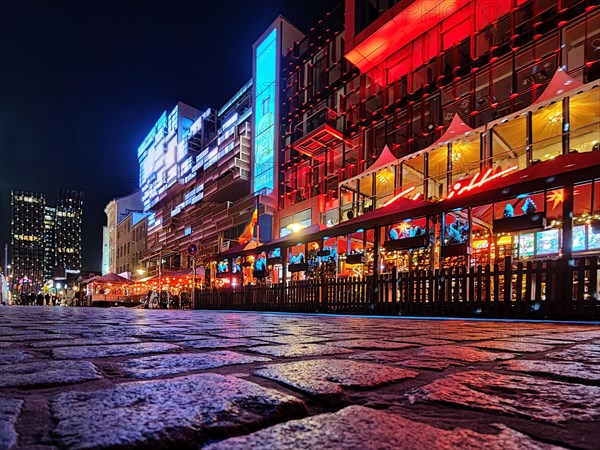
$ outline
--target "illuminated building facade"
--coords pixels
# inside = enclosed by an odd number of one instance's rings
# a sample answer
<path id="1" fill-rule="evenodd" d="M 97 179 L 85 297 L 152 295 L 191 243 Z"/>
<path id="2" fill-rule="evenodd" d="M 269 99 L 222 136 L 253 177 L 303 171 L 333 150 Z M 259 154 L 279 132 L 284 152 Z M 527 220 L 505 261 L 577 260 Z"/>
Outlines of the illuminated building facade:
<path id="1" fill-rule="evenodd" d="M 54 277 L 55 259 L 55 239 L 56 217 L 56 208 L 49 206 L 45 206 L 44 211 L 44 277 L 46 281 Z"/>
<path id="2" fill-rule="evenodd" d="M 600 139 L 600 10 L 596 2 L 584 0 L 509 0 L 501 2 L 482 0 L 421 0 L 405 1 L 347 0 L 344 6 L 328 14 L 281 59 L 279 152 L 275 159 L 278 174 L 277 207 L 274 226 L 275 241 L 261 248 L 267 253 L 276 250 L 289 261 L 327 247 L 339 274 L 376 274 L 392 265 L 400 270 L 495 263 L 508 255 L 521 261 L 597 253 L 600 213 L 597 151 Z M 229 257 L 251 255 L 252 251 L 230 252 Z M 287 238 L 287 234 L 304 229 L 304 233 Z M 497 193 L 494 198 L 485 195 L 485 191 Z M 329 257 L 313 258 L 319 264 Z"/>
<path id="3" fill-rule="evenodd" d="M 11 225 L 12 267 L 11 290 L 14 295 L 33 293 L 37 294 L 44 282 L 44 251 L 45 237 L 44 220 L 45 194 L 19 191 L 11 191 L 12 218 Z"/>
<path id="4" fill-rule="evenodd" d="M 220 244 L 236 241 L 254 211 L 255 199 L 250 190 L 252 109 L 251 95 L 252 83 L 248 81 L 220 110 L 208 109 L 200 114 L 176 142 L 175 151 L 177 155 L 184 155 L 171 171 L 177 176 L 166 184 L 167 188 L 155 190 L 155 186 L 142 182 L 155 178 L 150 172 L 140 177 L 145 209 L 148 213 L 148 251 L 146 256 L 148 276 L 157 274 L 159 259 L 166 270 L 191 267 L 191 262 L 186 250 L 189 244 L 193 243 L 199 246 L 201 259 L 207 261 L 206 273 L 210 273 L 208 262 L 210 256 L 218 252 Z M 165 130 L 161 119 L 155 128 L 168 137 L 169 130 Z M 139 149 L 146 145 L 147 138 Z M 140 158 L 140 167 L 145 161 Z M 180 130 L 172 130 L 173 135 Z"/>
<path id="5" fill-rule="evenodd" d="M 103 271 L 114 273 L 118 273 L 117 254 L 118 250 L 117 235 L 117 226 L 123 220 L 132 212 L 142 212 L 143 207 L 141 191 L 137 191 L 129 195 L 113 199 L 107 204 L 104 210 L 107 217 L 107 221 L 106 230 L 103 229 L 103 259 L 102 263 Z"/>
<path id="6" fill-rule="evenodd" d="M 135 278 L 139 275 L 143 275 L 144 270 L 140 262 L 146 251 L 147 225 L 147 214 L 140 212 L 130 212 L 125 218 L 118 223 L 116 229 L 117 233 L 116 260 L 116 273 L 127 278 Z M 142 270 L 142 273 L 137 272 Z"/>
<path id="7" fill-rule="evenodd" d="M 55 211 L 55 230 L 54 235 L 55 243 L 54 248 L 55 252 L 54 269 L 63 269 L 71 273 L 79 273 L 81 269 L 82 233 L 83 203 L 84 197 L 84 193 L 81 191 L 65 189 L 61 189 L 58 193 Z"/>
<path id="8" fill-rule="evenodd" d="M 110 252 L 109 233 L 109 229 L 107 225 L 103 225 L 102 254 L 102 262 L 101 271 L 103 276 L 109 273 L 110 269 L 109 263 L 110 259 Z"/>

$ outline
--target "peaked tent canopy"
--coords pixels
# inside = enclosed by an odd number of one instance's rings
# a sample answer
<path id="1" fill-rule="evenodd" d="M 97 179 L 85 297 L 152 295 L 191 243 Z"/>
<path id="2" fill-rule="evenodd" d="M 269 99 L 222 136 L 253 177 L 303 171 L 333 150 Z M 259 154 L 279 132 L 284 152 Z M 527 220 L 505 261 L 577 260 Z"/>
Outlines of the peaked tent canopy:
<path id="1" fill-rule="evenodd" d="M 429 148 L 435 147 L 441 144 L 449 142 L 455 140 L 459 137 L 465 135 L 474 131 L 471 127 L 464 122 L 457 112 L 453 117 L 451 122 L 449 126 L 441 137 L 433 144 Z"/>
<path id="2" fill-rule="evenodd" d="M 569 76 L 562 68 L 558 68 L 543 93 L 534 101 L 532 105 L 541 105 L 547 102 L 554 100 L 559 96 L 575 89 L 581 88 L 584 84 Z"/>
<path id="3" fill-rule="evenodd" d="M 92 282 L 100 283 L 131 284 L 133 283 L 133 281 L 114 273 L 109 273 L 102 276 L 96 276 L 83 281 L 83 284 L 86 284 Z"/>
<path id="4" fill-rule="evenodd" d="M 436 148 L 443 144 L 447 144 L 465 135 L 475 132 L 476 131 L 464 122 L 457 112 L 453 117 L 450 124 L 442 136 L 431 145 L 423 149 L 408 155 L 401 160 L 407 160 L 419 156 Z"/>
<path id="5" fill-rule="evenodd" d="M 359 174 L 355 176 L 343 181 L 342 184 L 345 184 L 370 175 L 375 173 L 380 170 L 397 163 L 398 159 L 393 154 L 386 144 L 382 152 L 373 164 Z"/>

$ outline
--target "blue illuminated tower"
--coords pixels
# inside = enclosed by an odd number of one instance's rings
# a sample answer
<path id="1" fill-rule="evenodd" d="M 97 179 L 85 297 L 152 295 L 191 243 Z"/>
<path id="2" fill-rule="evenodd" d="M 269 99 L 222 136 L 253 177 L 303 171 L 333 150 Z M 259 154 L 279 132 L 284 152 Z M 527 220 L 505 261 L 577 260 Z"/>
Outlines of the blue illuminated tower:
<path id="1" fill-rule="evenodd" d="M 253 107 L 255 134 L 252 149 L 252 172 L 253 176 L 252 191 L 258 196 L 260 240 L 270 240 L 272 236 L 272 221 L 278 194 L 278 170 L 280 133 L 279 135 L 280 114 L 281 60 L 289 51 L 295 42 L 303 37 L 302 33 L 280 15 L 253 45 Z"/>

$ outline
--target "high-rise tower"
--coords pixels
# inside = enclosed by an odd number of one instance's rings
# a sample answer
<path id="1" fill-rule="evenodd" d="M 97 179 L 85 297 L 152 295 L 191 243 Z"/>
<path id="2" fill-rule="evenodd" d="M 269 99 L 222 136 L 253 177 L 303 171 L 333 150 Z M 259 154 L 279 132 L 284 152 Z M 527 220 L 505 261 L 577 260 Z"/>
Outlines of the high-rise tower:
<path id="1" fill-rule="evenodd" d="M 19 191 L 11 191 L 12 222 L 11 231 L 13 277 L 11 279 L 11 289 L 13 293 L 36 293 L 41 287 L 44 281 L 44 216 L 45 198 L 44 194 Z"/>

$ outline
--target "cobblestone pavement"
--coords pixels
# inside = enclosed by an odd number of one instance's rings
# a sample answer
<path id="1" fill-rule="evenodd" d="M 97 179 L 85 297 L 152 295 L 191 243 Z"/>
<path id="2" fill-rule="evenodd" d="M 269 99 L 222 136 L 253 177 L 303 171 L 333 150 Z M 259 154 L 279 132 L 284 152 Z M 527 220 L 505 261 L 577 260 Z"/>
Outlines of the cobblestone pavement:
<path id="1" fill-rule="evenodd" d="M 600 325 L 352 317 L 234 312 L 32 307 L 0 307 L 0 449 L 108 448 L 311 449 L 423 449 L 468 448 L 495 449 L 600 448 Z"/>

